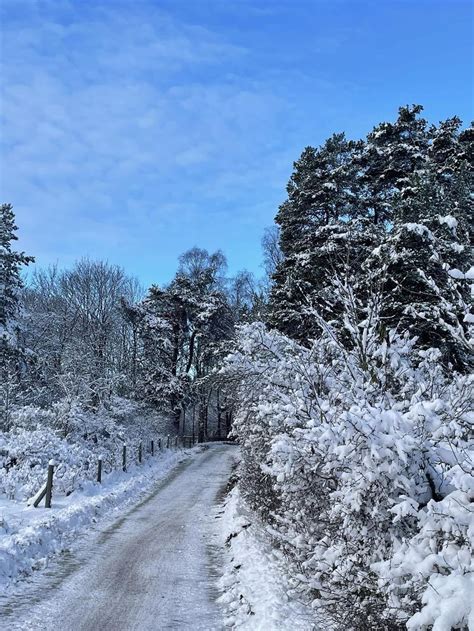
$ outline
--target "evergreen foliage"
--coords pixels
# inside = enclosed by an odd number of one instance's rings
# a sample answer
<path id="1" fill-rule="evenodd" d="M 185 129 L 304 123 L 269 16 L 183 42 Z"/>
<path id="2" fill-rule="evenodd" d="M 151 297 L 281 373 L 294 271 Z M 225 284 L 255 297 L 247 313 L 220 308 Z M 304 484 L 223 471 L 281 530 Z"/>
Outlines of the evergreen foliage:
<path id="1" fill-rule="evenodd" d="M 0 209 L 0 419 L 3 427 L 8 429 L 12 406 L 17 398 L 25 371 L 25 364 L 27 360 L 26 350 L 22 344 L 20 337 L 19 317 L 20 313 L 20 292 L 22 288 L 21 271 L 22 267 L 27 265 L 35 259 L 22 252 L 18 252 L 13 249 L 13 242 L 17 240 L 15 220 L 12 204 L 1 204 Z"/>
<path id="2" fill-rule="evenodd" d="M 321 332 L 311 314 L 315 310 L 337 327 L 341 322 L 341 306 L 335 298 L 331 283 L 334 277 L 343 277 L 360 292 L 367 295 L 376 287 L 383 289 L 386 309 L 382 317 L 388 327 L 399 326 L 414 336 L 421 348 L 436 347 L 441 350 L 444 364 L 465 371 L 469 365 L 469 288 L 465 277 L 449 274 L 454 269 L 465 275 L 472 268 L 473 182 L 472 128 L 461 131 L 461 121 L 454 117 L 429 128 L 425 119 L 421 118 L 422 106 L 401 106 L 396 122 L 378 124 L 363 142 L 347 141 L 343 134 L 335 134 L 318 149 L 307 147 L 297 162 L 287 188 L 288 198 L 279 209 L 276 220 L 280 228 L 281 259 L 273 275 L 268 318 L 270 324 L 299 342 L 307 344 Z"/>

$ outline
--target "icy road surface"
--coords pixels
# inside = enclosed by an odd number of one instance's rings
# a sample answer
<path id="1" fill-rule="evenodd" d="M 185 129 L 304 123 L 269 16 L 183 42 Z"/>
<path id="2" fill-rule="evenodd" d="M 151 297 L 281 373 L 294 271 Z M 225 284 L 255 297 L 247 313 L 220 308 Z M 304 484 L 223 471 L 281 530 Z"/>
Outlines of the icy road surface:
<path id="1" fill-rule="evenodd" d="M 0 628 L 51 631 L 160 631 L 169 629 L 210 631 L 223 628 L 222 613 L 216 602 L 218 595 L 215 585 L 222 559 L 216 543 L 218 536 L 214 511 L 229 477 L 237 452 L 234 446 L 216 443 L 177 467 L 147 499 L 100 533 L 87 538 L 73 554 L 65 555 L 19 591 L 0 601 Z"/>

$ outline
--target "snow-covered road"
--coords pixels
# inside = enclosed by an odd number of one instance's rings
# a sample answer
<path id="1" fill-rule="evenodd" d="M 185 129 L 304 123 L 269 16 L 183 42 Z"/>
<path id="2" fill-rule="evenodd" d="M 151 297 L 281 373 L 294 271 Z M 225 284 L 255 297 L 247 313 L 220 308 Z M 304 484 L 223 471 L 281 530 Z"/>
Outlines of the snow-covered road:
<path id="1" fill-rule="evenodd" d="M 222 615 L 216 601 L 217 594 L 215 584 L 221 560 L 214 510 L 228 479 L 237 454 L 236 447 L 223 444 L 212 444 L 205 450 L 177 467 L 156 489 L 151 495 L 122 518 L 101 532 L 86 539 L 74 552 L 53 563 L 47 574 L 34 580 L 1 604 L 0 628 L 66 631 L 115 631 L 184 629 L 209 631 L 223 628 Z"/>

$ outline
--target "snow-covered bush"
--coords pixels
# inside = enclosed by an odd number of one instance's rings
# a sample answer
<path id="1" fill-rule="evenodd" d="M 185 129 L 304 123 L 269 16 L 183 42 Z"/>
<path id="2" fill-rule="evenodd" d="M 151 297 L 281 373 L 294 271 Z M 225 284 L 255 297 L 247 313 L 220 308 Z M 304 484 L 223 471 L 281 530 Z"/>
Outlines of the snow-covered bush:
<path id="1" fill-rule="evenodd" d="M 410 412 L 424 422 L 426 434 L 423 446 L 428 477 L 432 490 L 432 498 L 425 504 L 413 504 L 416 526 L 412 536 L 396 541 L 390 558 L 378 564 L 376 569 L 389 595 L 389 607 L 395 612 L 412 612 L 406 627 L 412 630 L 425 629 L 443 630 L 474 628 L 474 414 L 472 410 L 472 389 L 474 378 L 470 377 L 455 377 L 449 385 L 432 391 L 432 401 L 415 404 Z M 393 508 L 395 513 L 399 513 L 400 505 Z"/>
<path id="2" fill-rule="evenodd" d="M 469 408 L 472 383 L 464 376 L 446 377 L 437 367 L 439 351 L 414 351 L 414 341 L 393 331 L 385 332 L 379 320 L 376 300 L 358 320 L 355 300 L 349 291 L 342 332 L 316 316 L 322 335 L 308 349 L 259 323 L 239 328 L 238 349 L 228 360 L 225 373 L 239 380 L 239 407 L 234 430 L 242 445 L 241 490 L 248 502 L 265 519 L 277 545 L 287 554 L 294 588 L 307 597 L 315 608 L 323 608 L 330 625 L 336 629 L 413 629 L 450 629 L 443 620 L 448 618 L 435 596 L 437 590 L 444 594 L 456 616 L 450 618 L 454 629 L 467 626 L 470 598 L 460 599 L 459 592 L 467 594 L 472 578 L 469 555 L 473 541 L 472 519 L 474 480 L 472 465 L 473 431 Z"/>
<path id="3" fill-rule="evenodd" d="M 70 443 L 51 430 L 38 428 L 33 430 L 20 429 L 11 431 L 8 435 L 2 434 L 0 438 L 0 451 L 2 455 L 3 465 L 0 469 L 0 488 L 10 498 L 25 499 L 34 495 L 45 481 L 49 459 L 57 463 L 54 481 L 56 491 L 68 493 L 74 489 L 77 480 L 84 479 L 92 477 L 90 469 L 95 460 L 93 451 L 84 444 Z"/>
<path id="4" fill-rule="evenodd" d="M 0 432 L 0 492 L 12 499 L 25 499 L 32 496 L 44 482 L 48 463 L 52 459 L 56 464 L 54 483 L 57 492 L 68 494 L 85 481 L 95 478 L 98 457 L 102 456 L 104 472 L 121 467 L 122 447 L 126 442 L 130 463 L 136 459 L 139 443 L 142 442 L 145 450 L 150 439 L 167 433 L 171 426 L 171 420 L 158 416 L 154 410 L 148 406 L 117 397 L 112 397 L 109 408 L 101 408 L 94 413 L 83 407 L 78 399 L 62 399 L 47 410 L 32 406 L 17 407 L 11 414 L 11 428 L 9 432 Z"/>

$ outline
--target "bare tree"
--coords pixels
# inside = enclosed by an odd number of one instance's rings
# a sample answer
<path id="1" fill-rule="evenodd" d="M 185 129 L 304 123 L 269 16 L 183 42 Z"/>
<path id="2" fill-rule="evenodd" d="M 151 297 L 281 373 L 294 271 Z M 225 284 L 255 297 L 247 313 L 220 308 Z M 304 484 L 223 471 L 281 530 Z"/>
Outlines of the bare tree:
<path id="1" fill-rule="evenodd" d="M 269 282 L 283 258 L 283 255 L 280 248 L 280 229 L 278 225 L 275 224 L 266 228 L 263 235 L 261 243 L 263 252 L 264 266 L 265 272 Z"/>

